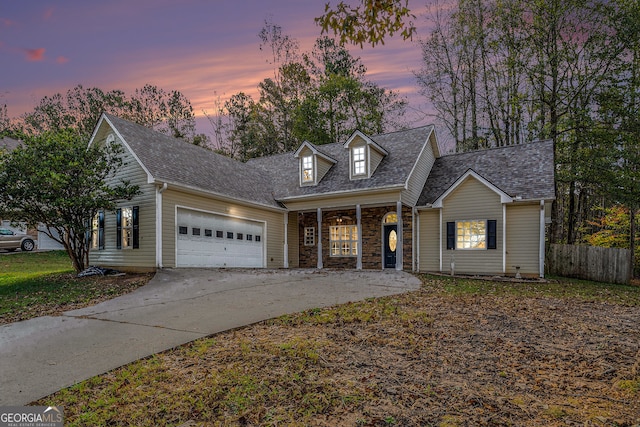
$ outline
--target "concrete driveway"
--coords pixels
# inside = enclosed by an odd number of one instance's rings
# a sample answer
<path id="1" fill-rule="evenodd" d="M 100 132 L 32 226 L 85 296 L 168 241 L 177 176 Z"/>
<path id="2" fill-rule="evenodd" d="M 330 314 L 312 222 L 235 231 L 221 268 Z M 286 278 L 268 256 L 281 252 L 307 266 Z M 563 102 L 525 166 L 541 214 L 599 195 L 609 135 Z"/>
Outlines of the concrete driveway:
<path id="1" fill-rule="evenodd" d="M 65 312 L 62 316 L 37 318 L 0 327 L 0 406 L 24 405 L 68 386 L 136 360 L 212 334 L 298 311 L 406 292 L 420 288 L 420 280 L 408 273 L 393 271 L 315 270 L 256 270 L 170 269 L 159 271 L 147 285 L 129 294 L 87 308 Z"/>

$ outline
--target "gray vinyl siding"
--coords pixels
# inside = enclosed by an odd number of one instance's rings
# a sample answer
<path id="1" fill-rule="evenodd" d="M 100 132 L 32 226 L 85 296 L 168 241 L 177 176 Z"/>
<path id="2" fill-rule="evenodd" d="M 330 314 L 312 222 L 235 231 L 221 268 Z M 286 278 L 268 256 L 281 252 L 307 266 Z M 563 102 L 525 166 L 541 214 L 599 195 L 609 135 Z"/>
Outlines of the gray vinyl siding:
<path id="1" fill-rule="evenodd" d="M 155 269 L 155 243 L 156 239 L 155 216 L 155 185 L 147 183 L 147 174 L 130 152 L 125 150 L 123 157 L 125 163 L 118 171 L 117 179 L 111 179 L 115 182 L 128 181 L 139 186 L 141 193 L 130 201 L 122 201 L 117 204 L 118 208 L 139 206 L 139 249 L 117 249 L 116 212 L 105 211 L 105 250 L 94 249 L 90 253 L 89 261 L 91 265 L 133 270 L 150 270 Z M 104 123 L 100 133 L 100 139 L 96 139 L 93 143 L 104 143 L 106 136 L 110 133 L 108 125 Z M 117 138 L 116 142 L 120 142 Z"/>
<path id="2" fill-rule="evenodd" d="M 333 165 L 333 163 L 329 162 L 326 160 L 320 157 L 316 156 L 317 172 L 317 182 L 320 182 L 325 175 Z"/>
<path id="3" fill-rule="evenodd" d="M 539 250 L 540 228 L 540 204 L 531 204 L 529 205 L 507 205 L 507 227 L 506 240 L 507 256 L 506 269 L 508 274 L 516 274 L 515 266 L 520 266 L 520 274 L 539 276 Z"/>
<path id="4" fill-rule="evenodd" d="M 289 268 L 299 268 L 299 235 L 298 212 L 288 212 L 288 250 Z"/>
<path id="5" fill-rule="evenodd" d="M 443 254 L 443 269 L 448 269 L 453 256 L 455 260 L 455 272 L 465 274 L 502 274 L 503 241 L 502 237 L 503 221 L 502 206 L 500 196 L 491 190 L 482 183 L 471 176 L 461 184 L 450 194 L 444 199 L 443 206 L 442 246 Z M 454 251 L 446 249 L 446 223 L 452 221 L 462 221 L 465 220 L 497 220 L 497 249 L 490 249 L 470 250 L 458 249 Z"/>
<path id="6" fill-rule="evenodd" d="M 428 139 L 424 145 L 421 153 L 416 162 L 413 170 L 407 181 L 407 189 L 402 192 L 402 201 L 409 206 L 415 206 L 420 196 L 425 185 L 425 183 L 435 162 L 435 155 L 432 148 L 432 145 Z M 434 138 L 433 133 L 431 133 L 429 139 Z"/>
<path id="7" fill-rule="evenodd" d="M 174 189 L 170 186 L 162 195 L 162 239 L 163 243 L 162 252 L 163 266 L 172 268 L 176 267 L 176 206 L 193 209 L 235 217 L 265 222 L 266 246 L 265 244 L 267 268 L 282 268 L 284 264 L 284 217 L 282 211 L 272 211 L 214 198 L 185 192 L 178 189 Z"/>
<path id="8" fill-rule="evenodd" d="M 424 272 L 435 272 L 440 270 L 439 257 L 440 259 L 439 216 L 440 212 L 439 209 L 434 209 L 430 210 L 424 210 L 419 212 L 419 232 L 418 236 L 419 254 L 418 262 L 419 271 Z"/>
<path id="9" fill-rule="evenodd" d="M 370 170 L 369 175 L 372 176 L 375 172 L 376 169 L 381 162 L 384 157 L 384 156 L 375 149 L 374 149 L 370 147 L 369 150 L 365 150 L 366 153 L 368 151 L 370 158 Z"/>

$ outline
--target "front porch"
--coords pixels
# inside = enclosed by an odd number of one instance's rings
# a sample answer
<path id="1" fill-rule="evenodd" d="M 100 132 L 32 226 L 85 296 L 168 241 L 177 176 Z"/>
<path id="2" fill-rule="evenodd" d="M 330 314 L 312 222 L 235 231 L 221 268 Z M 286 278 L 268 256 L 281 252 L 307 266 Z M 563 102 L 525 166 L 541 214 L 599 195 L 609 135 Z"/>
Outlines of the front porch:
<path id="1" fill-rule="evenodd" d="M 397 203 L 396 205 L 374 206 L 360 206 L 331 209 L 318 208 L 314 211 L 301 211 L 297 213 L 298 231 L 299 267 L 306 268 L 382 269 L 386 268 L 405 269 L 411 270 L 413 255 L 412 249 L 413 229 L 412 208 Z"/>

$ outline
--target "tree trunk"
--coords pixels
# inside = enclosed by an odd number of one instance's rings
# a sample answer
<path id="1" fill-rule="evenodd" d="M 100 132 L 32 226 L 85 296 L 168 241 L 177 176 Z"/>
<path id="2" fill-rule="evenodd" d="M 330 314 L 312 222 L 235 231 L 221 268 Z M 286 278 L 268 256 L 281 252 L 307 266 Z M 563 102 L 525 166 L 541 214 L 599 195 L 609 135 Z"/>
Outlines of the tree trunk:
<path id="1" fill-rule="evenodd" d="M 635 277 L 635 251 L 636 241 L 635 243 L 636 237 L 636 210 L 638 209 L 634 206 L 630 208 L 630 241 L 631 263 L 631 277 Z"/>
<path id="2" fill-rule="evenodd" d="M 567 218 L 567 238 L 566 240 L 567 244 L 572 245 L 575 243 L 575 226 L 576 218 L 575 195 L 575 181 L 571 180 L 569 187 L 569 192 L 568 196 L 569 200 L 569 208 Z"/>

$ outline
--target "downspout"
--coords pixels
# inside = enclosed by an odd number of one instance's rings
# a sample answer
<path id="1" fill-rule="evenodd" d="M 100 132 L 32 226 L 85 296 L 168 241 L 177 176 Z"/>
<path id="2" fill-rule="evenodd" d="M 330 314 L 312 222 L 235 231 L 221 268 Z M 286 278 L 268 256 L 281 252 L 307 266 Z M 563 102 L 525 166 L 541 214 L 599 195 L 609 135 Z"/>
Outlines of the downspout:
<path id="1" fill-rule="evenodd" d="M 539 246 L 539 274 L 540 278 L 544 278 L 544 272 L 545 250 L 545 204 L 544 200 L 540 200 L 540 224 L 539 241 L 540 239 Z"/>
<path id="2" fill-rule="evenodd" d="M 506 233 L 507 229 L 506 222 L 506 204 L 503 203 L 503 210 L 502 221 L 503 225 L 502 236 L 502 248 L 503 252 L 502 257 L 503 257 L 502 268 L 502 274 L 506 276 L 506 257 L 507 253 L 506 244 Z"/>
<path id="3" fill-rule="evenodd" d="M 439 270 L 442 274 L 443 268 L 443 253 L 442 246 L 443 248 L 442 236 L 443 232 L 442 227 L 443 214 L 442 213 L 442 208 L 440 208 L 439 211 Z"/>
<path id="4" fill-rule="evenodd" d="M 288 215 L 289 215 L 288 211 L 284 213 L 284 264 L 284 268 L 289 268 L 288 249 Z"/>
<path id="5" fill-rule="evenodd" d="M 412 224 L 412 263 L 414 272 L 419 272 L 419 218 L 419 213 L 415 206 L 413 207 Z"/>
<path id="6" fill-rule="evenodd" d="M 168 188 L 168 184 L 165 181 L 162 186 L 157 190 L 156 195 L 156 264 L 157 268 L 163 268 L 162 255 L 163 257 L 162 246 L 162 214 L 163 200 L 162 193 Z"/>

